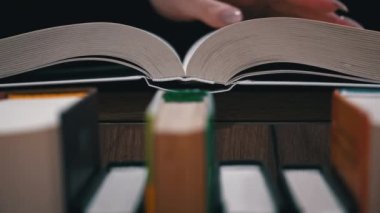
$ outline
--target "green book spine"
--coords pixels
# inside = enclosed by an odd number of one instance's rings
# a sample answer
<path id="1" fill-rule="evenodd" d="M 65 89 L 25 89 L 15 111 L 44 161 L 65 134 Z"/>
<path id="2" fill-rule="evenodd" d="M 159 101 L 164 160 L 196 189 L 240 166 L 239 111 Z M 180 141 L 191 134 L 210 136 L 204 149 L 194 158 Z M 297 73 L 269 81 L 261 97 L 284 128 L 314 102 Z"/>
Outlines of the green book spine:
<path id="1" fill-rule="evenodd" d="M 207 129 L 206 136 L 206 156 L 207 164 L 206 168 L 207 180 L 206 192 L 207 196 L 207 212 L 211 213 L 212 212 L 220 212 L 216 209 L 219 208 L 220 199 L 219 186 L 219 169 L 218 164 L 216 158 L 216 151 L 215 136 L 214 129 L 215 131 L 214 120 L 214 113 L 215 115 L 213 97 L 209 94 L 210 99 L 209 112 Z"/>

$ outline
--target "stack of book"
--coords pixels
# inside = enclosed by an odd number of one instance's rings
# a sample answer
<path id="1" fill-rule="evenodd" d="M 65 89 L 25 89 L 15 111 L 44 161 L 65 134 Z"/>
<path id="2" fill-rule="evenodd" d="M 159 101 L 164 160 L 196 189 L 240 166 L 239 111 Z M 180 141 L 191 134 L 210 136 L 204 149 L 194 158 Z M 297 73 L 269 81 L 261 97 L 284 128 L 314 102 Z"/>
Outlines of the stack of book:
<path id="1" fill-rule="evenodd" d="M 212 95 L 203 91 L 158 92 L 147 110 L 147 167 L 142 163 L 111 163 L 103 170 L 100 165 L 100 161 L 95 98 L 96 92 L 92 90 L 74 90 L 21 91 L 17 92 L 1 93 L 0 110 L 1 115 L 0 130 L 1 173 L 0 178 L 0 202 L 1 212 L 141 212 L 198 212 L 275 211 L 280 209 L 275 190 L 264 167 L 257 162 L 225 163 L 220 167 L 216 160 L 213 128 L 214 106 Z"/>
<path id="2" fill-rule="evenodd" d="M 277 179 L 273 179 L 261 163 L 252 161 L 220 162 L 216 161 L 213 121 L 215 112 L 212 94 L 198 90 L 188 90 L 173 92 L 158 91 L 146 111 L 146 162 L 111 163 L 104 170 L 100 165 L 100 160 L 95 99 L 96 91 L 92 89 L 72 89 L 64 90 L 23 91 L 0 93 L 0 204 L 0 212 L 161 212 L 318 212 L 376 212 L 378 208 L 380 169 L 377 163 L 380 137 L 380 90 L 339 90 L 334 93 L 332 117 L 331 167 L 291 166 L 281 167 L 278 171 Z"/>
<path id="3" fill-rule="evenodd" d="M 292 212 L 318 212 L 322 211 L 327 212 L 377 212 L 380 208 L 380 157 L 377 153 L 380 148 L 380 89 L 347 88 L 335 90 L 332 97 L 332 116 L 330 151 L 330 165 L 325 167 L 299 166 L 288 166 L 281 169 L 278 184 L 285 199 L 287 209 L 291 209 Z"/>
<path id="4" fill-rule="evenodd" d="M 110 164 L 104 170 L 101 166 L 99 145 L 97 112 L 96 107 L 96 90 L 89 88 L 87 89 L 53 89 L 0 92 L 0 171 L 0 212 L 5 213 L 44 212 L 131 212 L 140 211 L 142 207 L 139 203 L 142 198 L 148 171 L 139 163 Z"/>
<path id="5" fill-rule="evenodd" d="M 330 153 L 330 166 L 323 167 L 297 166 L 288 166 L 281 169 L 278 185 L 283 193 L 287 208 L 294 212 L 317 212 L 321 211 L 330 212 L 377 212 L 380 208 L 380 163 L 379 165 L 380 157 L 377 153 L 380 148 L 380 89 L 361 89 L 347 88 L 345 89 L 338 89 L 334 91 L 332 99 L 332 119 Z"/>

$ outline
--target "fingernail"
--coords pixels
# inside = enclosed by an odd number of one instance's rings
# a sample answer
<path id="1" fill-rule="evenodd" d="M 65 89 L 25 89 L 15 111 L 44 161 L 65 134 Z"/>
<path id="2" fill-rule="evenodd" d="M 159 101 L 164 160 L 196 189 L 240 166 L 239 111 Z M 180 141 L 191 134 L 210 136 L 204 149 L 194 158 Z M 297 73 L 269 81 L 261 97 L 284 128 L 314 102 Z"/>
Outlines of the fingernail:
<path id="1" fill-rule="evenodd" d="M 222 12 L 220 17 L 222 21 L 226 24 L 230 24 L 242 21 L 243 17 L 241 11 L 239 10 L 233 9 L 229 9 Z"/>
<path id="2" fill-rule="evenodd" d="M 339 10 L 341 10 L 347 13 L 348 11 L 349 13 L 349 10 L 347 6 L 342 2 L 338 0 L 333 0 L 333 2 Z"/>
<path id="3" fill-rule="evenodd" d="M 356 21 L 346 16 L 340 16 L 339 18 L 346 23 L 351 26 L 359 28 L 364 28 L 363 26 Z"/>

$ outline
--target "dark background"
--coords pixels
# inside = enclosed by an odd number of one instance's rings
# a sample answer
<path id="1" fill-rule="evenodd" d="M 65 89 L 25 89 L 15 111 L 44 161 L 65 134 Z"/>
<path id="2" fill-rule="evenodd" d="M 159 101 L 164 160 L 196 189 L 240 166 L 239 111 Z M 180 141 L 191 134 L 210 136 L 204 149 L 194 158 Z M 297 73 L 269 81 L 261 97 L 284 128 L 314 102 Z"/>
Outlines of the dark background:
<path id="1" fill-rule="evenodd" d="M 10 3 L 2 3 L 0 10 L 0 38 L 34 30 L 59 25 L 95 21 L 103 21 L 123 23 L 144 29 L 154 33 L 162 37 L 171 43 L 182 56 L 192 43 L 201 36 L 210 31 L 211 29 L 200 22 L 182 23 L 167 20 L 159 16 L 150 5 L 148 0 L 99 1 L 82 0 L 72 1 L 41 1 L 37 0 L 29 1 L 21 1 L 17 0 Z M 380 15 L 375 5 L 376 1 L 372 0 L 341 0 L 348 5 L 350 12 L 346 15 L 356 20 L 368 29 L 376 30 L 380 30 Z"/>

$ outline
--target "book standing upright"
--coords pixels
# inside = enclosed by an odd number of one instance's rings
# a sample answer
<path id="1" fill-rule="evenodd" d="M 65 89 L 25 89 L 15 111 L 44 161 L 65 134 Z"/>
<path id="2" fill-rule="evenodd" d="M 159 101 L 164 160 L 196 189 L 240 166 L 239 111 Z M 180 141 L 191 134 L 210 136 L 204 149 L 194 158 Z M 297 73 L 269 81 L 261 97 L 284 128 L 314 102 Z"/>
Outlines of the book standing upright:
<path id="1" fill-rule="evenodd" d="M 213 138 L 213 130 L 212 121 L 214 113 L 213 99 L 210 94 L 200 91 L 165 92 L 160 91 L 155 96 L 147 110 L 147 133 L 146 150 L 147 163 L 149 170 L 149 176 L 147 186 L 145 203 L 147 212 L 212 212 L 219 203 L 218 182 L 218 177 L 214 143 Z"/>
<path id="2" fill-rule="evenodd" d="M 96 160 L 99 151 L 97 129 L 97 120 L 95 102 L 95 91 L 91 89 L 69 89 L 64 90 L 56 90 L 24 91 L 5 92 L 0 102 L 0 211 L 5 213 L 30 212 L 65 212 L 70 210 L 70 204 L 76 199 L 82 188 L 96 171 L 99 161 Z"/>
<path id="3" fill-rule="evenodd" d="M 332 118 L 331 159 L 332 165 L 348 187 L 358 203 L 361 212 L 377 212 L 380 208 L 380 204 L 379 200 L 380 194 L 380 156 L 378 152 L 380 149 L 380 90 L 353 89 L 344 89 L 335 91 L 333 97 Z"/>

